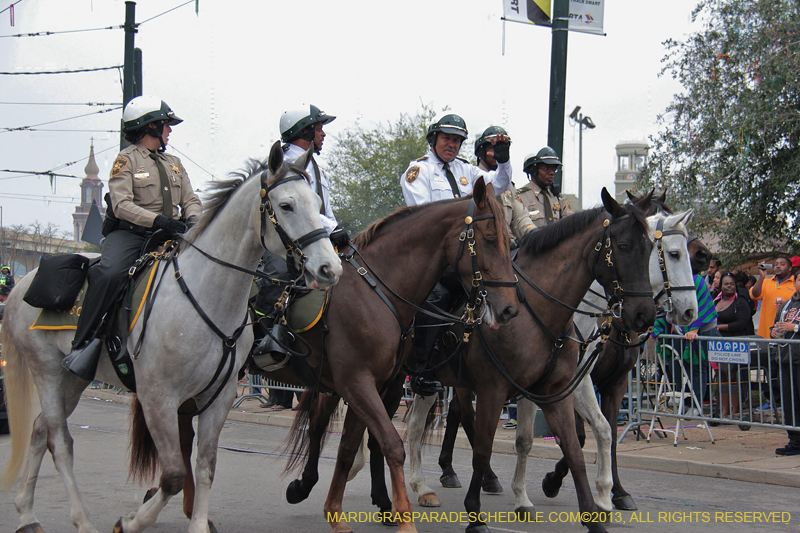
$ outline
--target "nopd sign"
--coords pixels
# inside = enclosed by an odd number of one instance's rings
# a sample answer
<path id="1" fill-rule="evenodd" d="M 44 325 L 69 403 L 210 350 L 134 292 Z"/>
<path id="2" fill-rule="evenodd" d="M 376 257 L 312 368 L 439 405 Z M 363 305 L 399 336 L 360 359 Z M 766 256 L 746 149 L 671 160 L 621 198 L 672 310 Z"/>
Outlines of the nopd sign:
<path id="1" fill-rule="evenodd" d="M 742 342 L 722 340 L 712 340 L 708 342 L 708 360 L 712 362 L 723 363 L 747 364 L 750 362 L 749 351 L 749 342 Z"/>

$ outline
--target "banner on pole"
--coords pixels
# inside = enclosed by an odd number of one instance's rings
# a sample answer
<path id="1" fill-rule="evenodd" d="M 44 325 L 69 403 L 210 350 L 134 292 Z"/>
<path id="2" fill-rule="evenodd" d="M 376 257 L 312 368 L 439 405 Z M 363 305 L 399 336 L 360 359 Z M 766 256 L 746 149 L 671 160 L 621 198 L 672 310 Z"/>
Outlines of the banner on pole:
<path id="1" fill-rule="evenodd" d="M 604 6 L 605 0 L 569 0 L 569 31 L 575 31 L 603 35 Z M 512 21 L 545 26 L 552 26 L 551 14 L 552 10 L 552 0 L 503 0 L 504 19 Z"/>

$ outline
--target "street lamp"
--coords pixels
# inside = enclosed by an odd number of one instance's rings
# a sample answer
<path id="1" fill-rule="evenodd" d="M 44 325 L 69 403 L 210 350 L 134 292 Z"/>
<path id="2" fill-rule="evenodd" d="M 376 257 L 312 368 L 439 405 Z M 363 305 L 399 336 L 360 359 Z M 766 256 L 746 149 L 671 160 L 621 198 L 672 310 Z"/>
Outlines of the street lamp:
<path id="1" fill-rule="evenodd" d="M 578 177 L 579 181 L 578 188 L 578 196 L 580 204 L 580 208 L 583 209 L 582 178 L 582 132 L 584 128 L 593 129 L 596 127 L 591 118 L 580 114 L 581 106 L 576 106 L 575 108 L 569 116 L 572 122 L 578 125 L 579 129 L 579 154 Z"/>

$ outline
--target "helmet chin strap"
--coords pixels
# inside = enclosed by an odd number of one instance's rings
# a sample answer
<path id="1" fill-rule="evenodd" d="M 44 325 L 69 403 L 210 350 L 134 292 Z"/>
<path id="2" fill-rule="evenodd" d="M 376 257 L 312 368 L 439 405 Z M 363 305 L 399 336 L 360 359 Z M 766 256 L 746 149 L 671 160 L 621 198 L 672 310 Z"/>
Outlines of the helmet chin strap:
<path id="1" fill-rule="evenodd" d="M 166 145 L 163 140 L 163 131 L 165 123 L 163 121 L 159 127 L 148 127 L 146 131 L 147 135 L 149 135 L 158 139 L 160 144 L 158 151 L 160 153 L 164 153 L 166 150 Z"/>

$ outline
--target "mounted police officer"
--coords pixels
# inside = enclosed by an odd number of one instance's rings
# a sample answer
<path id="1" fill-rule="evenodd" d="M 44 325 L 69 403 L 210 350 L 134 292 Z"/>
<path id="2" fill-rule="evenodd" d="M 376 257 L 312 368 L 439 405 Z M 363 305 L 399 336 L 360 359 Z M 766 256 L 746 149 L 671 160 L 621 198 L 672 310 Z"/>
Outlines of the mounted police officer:
<path id="1" fill-rule="evenodd" d="M 72 347 L 72 353 L 63 360 L 63 366 L 85 380 L 93 380 L 102 347 L 99 339 L 95 338 L 104 318 L 124 289 L 128 271 L 140 255 L 145 241 L 159 229 L 166 238 L 183 233 L 196 223 L 202 209 L 200 201 L 194 192 L 187 173 L 179 158 L 165 152 L 172 126 L 182 122 L 165 102 L 154 96 L 139 96 L 128 102 L 123 113 L 123 130 L 126 140 L 132 144 L 121 151 L 114 162 L 109 179 L 109 203 L 101 248 L 102 255 L 99 262 L 90 267 L 88 273 L 89 284 Z"/>
<path id="2" fill-rule="evenodd" d="M 512 249 L 517 246 L 515 241 L 536 228 L 521 200 L 513 183 L 509 183 L 508 190 L 497 196 L 497 201 L 503 205 L 505 218 L 512 238 Z M 502 135 L 507 137 L 510 145 L 511 140 L 506 131 L 501 126 L 489 126 L 475 142 L 475 154 L 478 160 L 478 168 L 487 172 L 490 178 L 499 166 L 494 156 L 494 147 L 491 143 L 491 139 Z"/>
<path id="3" fill-rule="evenodd" d="M 458 156 L 462 143 L 468 136 L 467 126 L 462 118 L 455 114 L 446 114 L 429 126 L 426 138 L 430 147 L 426 155 L 410 163 L 409 167 L 399 179 L 407 205 L 412 206 L 471 194 L 475 181 L 480 177 L 484 177 L 484 181 L 493 185 L 496 194 L 503 194 L 511 182 L 511 166 L 509 162 L 509 139 L 504 133 L 491 137 L 488 141 L 492 148 L 492 158 L 497 164 L 497 169 L 491 172 L 472 165 L 466 160 Z M 422 372 L 413 376 L 411 383 L 413 391 L 422 395 L 429 395 L 443 390 L 443 385 L 429 372 L 424 374 L 424 368 L 429 366 L 440 328 L 440 320 L 419 313 L 415 320 L 414 349 L 418 369 Z M 426 302 L 424 307 L 434 311 L 438 309 L 449 311 L 456 307 L 464 293 L 457 271 L 449 266 Z"/>
<path id="4" fill-rule="evenodd" d="M 544 147 L 536 154 L 529 154 L 525 159 L 523 168 L 530 179 L 529 183 L 517 189 L 522 203 L 528 211 L 531 219 L 537 227 L 543 227 L 574 213 L 562 194 L 554 192 L 552 187 L 556 170 L 562 165 L 556 152 L 551 147 Z"/>

